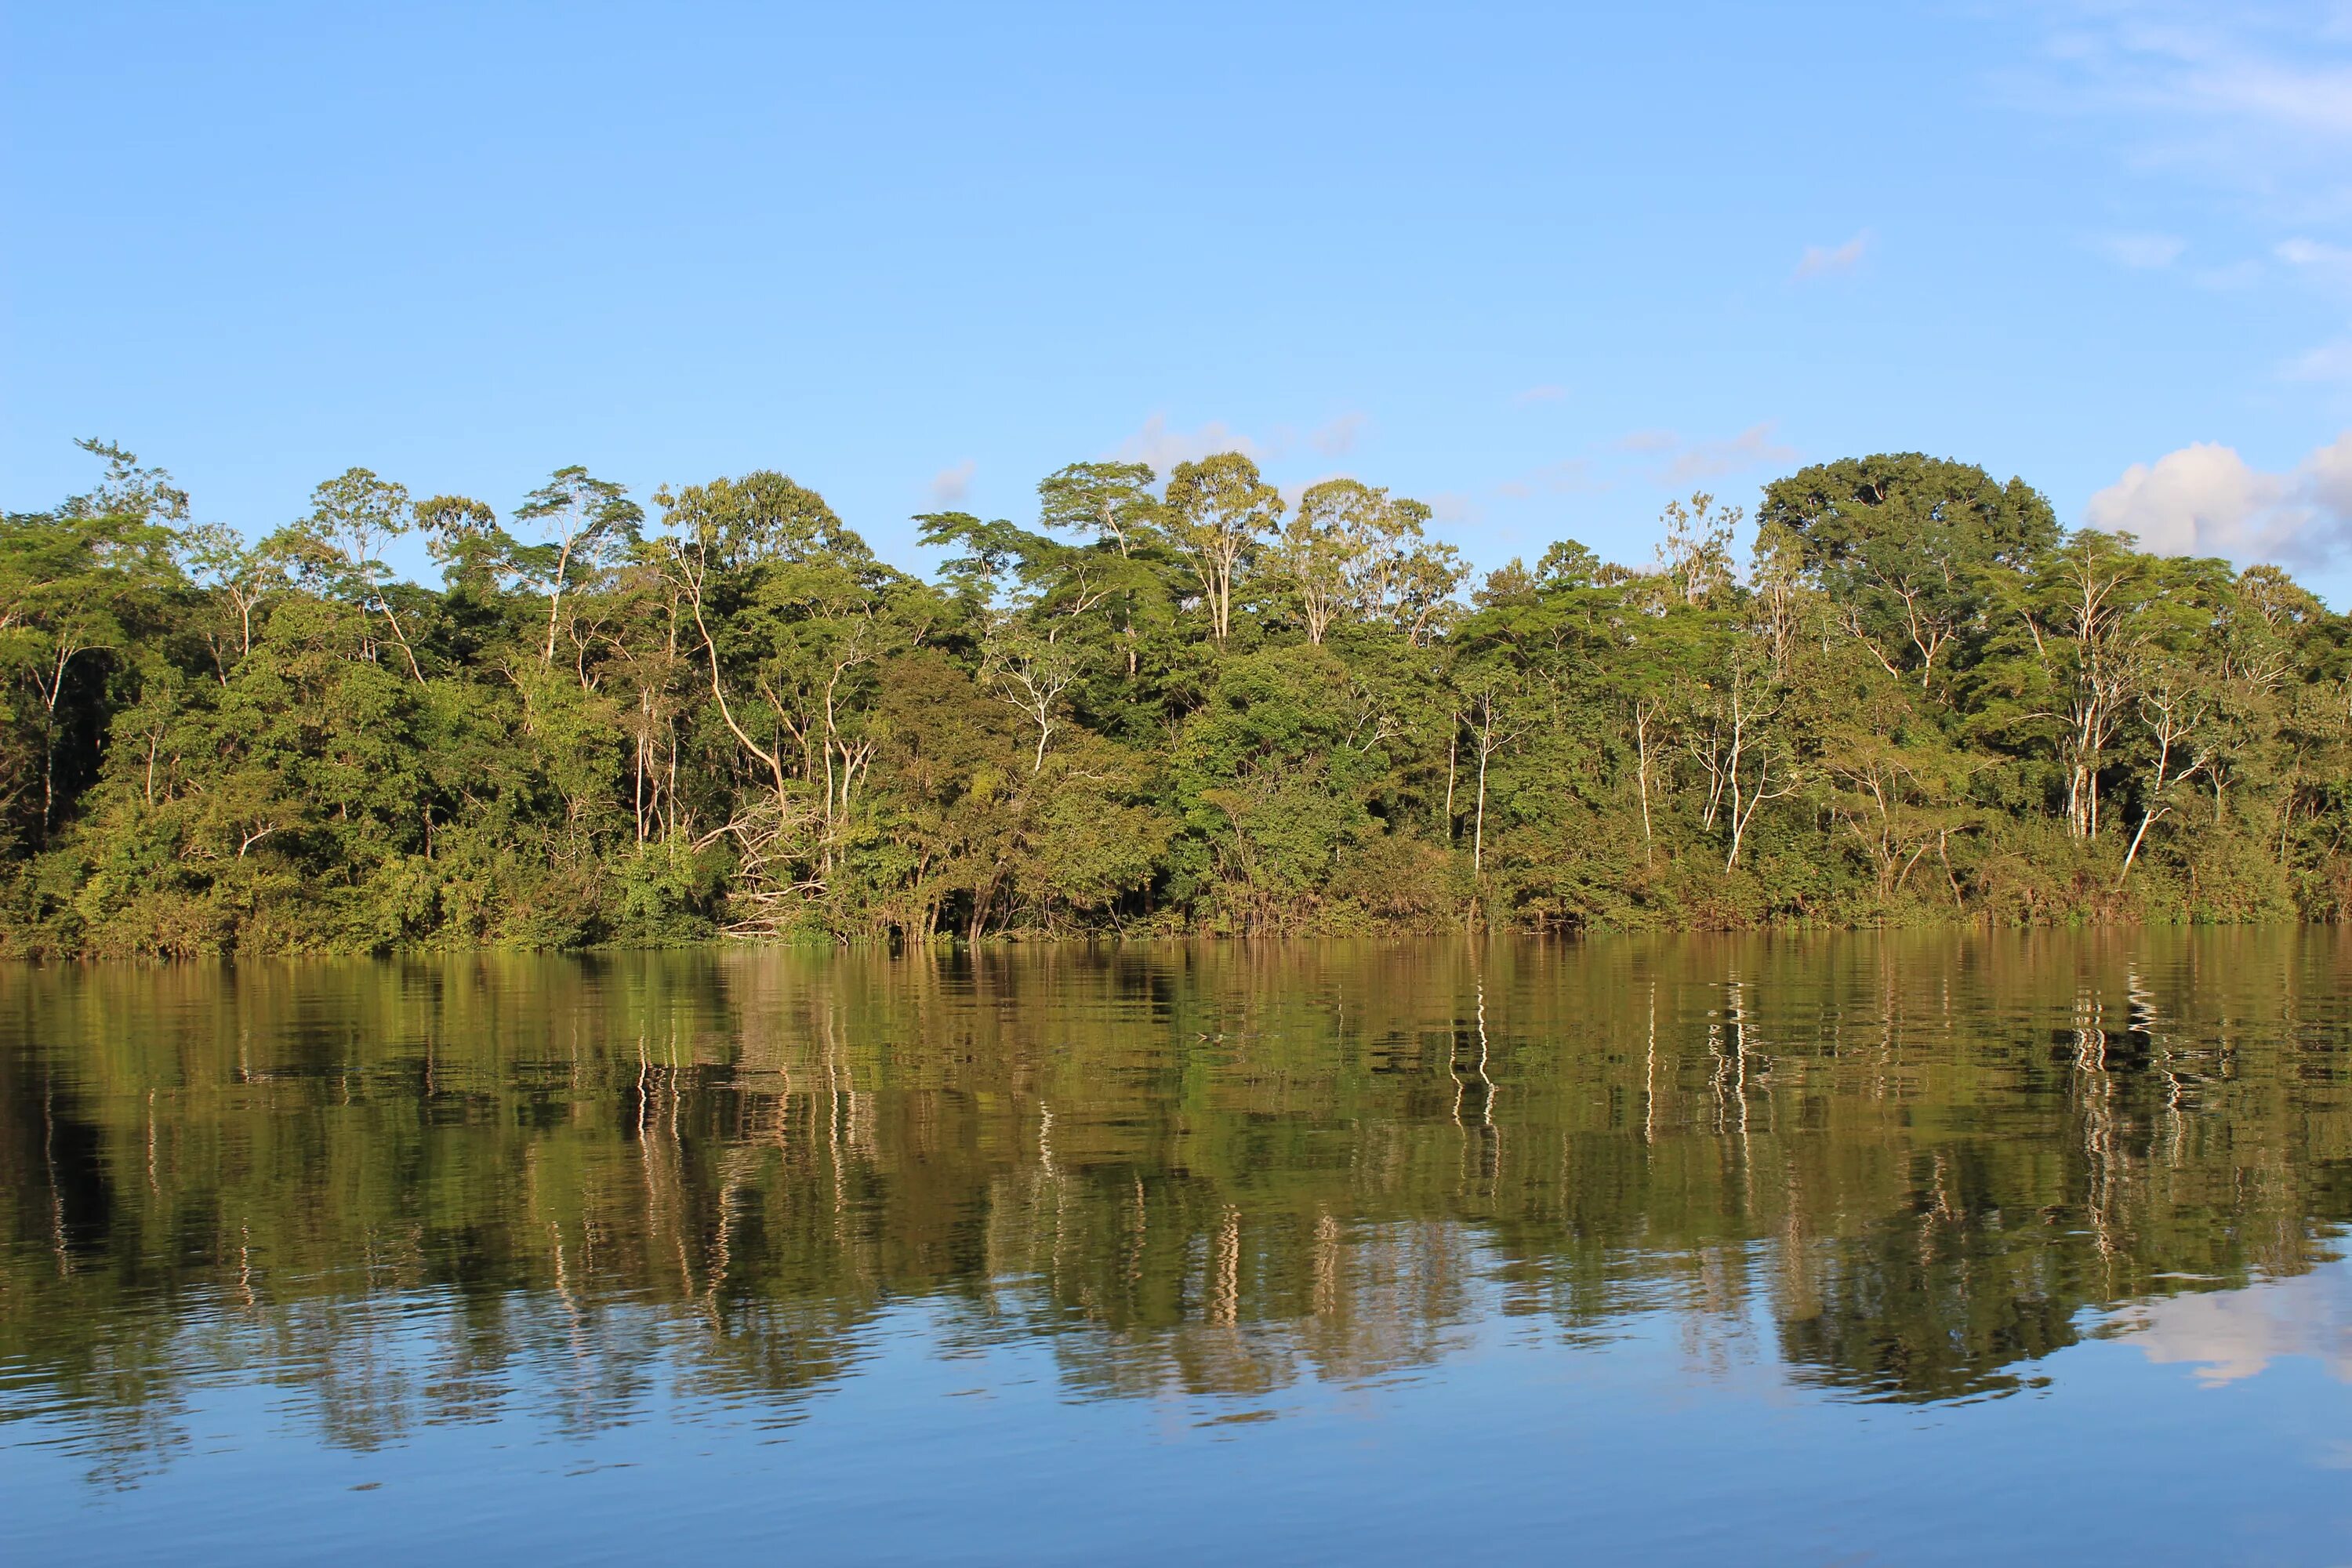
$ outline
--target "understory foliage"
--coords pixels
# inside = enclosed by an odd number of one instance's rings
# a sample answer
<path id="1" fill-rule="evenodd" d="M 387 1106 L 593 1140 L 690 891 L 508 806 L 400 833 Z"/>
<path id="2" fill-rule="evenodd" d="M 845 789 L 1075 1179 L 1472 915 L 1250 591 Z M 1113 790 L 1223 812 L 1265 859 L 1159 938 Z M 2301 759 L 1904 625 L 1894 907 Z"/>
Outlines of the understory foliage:
<path id="1" fill-rule="evenodd" d="M 1545 929 L 2338 916 L 2351 886 L 2352 676 L 2347 623 L 2275 568 L 2144 554 L 2128 536 L 2066 531 L 2024 482 L 1912 453 L 1816 465 L 1766 487 L 1754 520 L 1702 494 L 1668 508 L 1655 560 L 1628 568 L 1564 541 L 1475 584 L 1419 503 L 1344 479 L 1286 498 L 1240 453 L 1176 466 L 1082 462 L 1045 479 L 1034 526 L 945 511 L 917 520 L 941 563 L 930 582 L 880 561 L 814 490 L 765 470 L 655 493 L 653 513 L 579 467 L 561 470 L 509 512 L 352 470 L 318 487 L 309 514 L 260 540 L 191 521 L 188 497 L 121 448 L 91 441 L 104 480 L 49 511 L 0 519 L 0 935 L 16 953 L 146 954 L 666 942 L 726 936 L 834 940 L 1410 929 L 1464 923 Z M 415 534 L 442 569 L 437 591 L 387 568 L 387 547 Z"/>

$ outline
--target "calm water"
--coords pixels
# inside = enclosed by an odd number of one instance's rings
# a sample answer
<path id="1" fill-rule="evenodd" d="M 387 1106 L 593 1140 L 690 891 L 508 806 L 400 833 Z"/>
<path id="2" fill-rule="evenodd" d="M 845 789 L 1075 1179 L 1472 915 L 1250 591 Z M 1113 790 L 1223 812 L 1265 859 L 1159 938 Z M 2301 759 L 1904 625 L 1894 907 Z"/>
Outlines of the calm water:
<path id="1" fill-rule="evenodd" d="M 1916 939 L 1081 950 L 903 958 L 742 952 L 0 974 L 0 1552 L 10 1563 L 546 1557 L 640 1563 L 713 1552 L 784 1561 L 1426 1560 L 1748 1563 L 2352 1563 L 2352 1268 L 2338 1260 L 2352 1193 L 2352 939 L 2332 931 Z"/>

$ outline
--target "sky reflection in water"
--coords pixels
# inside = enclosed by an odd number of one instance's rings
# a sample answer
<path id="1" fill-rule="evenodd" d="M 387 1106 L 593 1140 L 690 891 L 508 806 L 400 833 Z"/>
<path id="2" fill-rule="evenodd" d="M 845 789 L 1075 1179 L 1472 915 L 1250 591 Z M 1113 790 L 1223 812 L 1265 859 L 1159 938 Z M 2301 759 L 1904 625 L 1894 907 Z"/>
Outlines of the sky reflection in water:
<path id="1" fill-rule="evenodd" d="M 2332 1563 L 2352 1559 L 2352 1272 L 2333 1258 L 2352 1202 L 2344 936 L 2280 931 L 1419 946 L 1189 947 L 892 957 L 745 952 L 160 971 L 17 970 L 0 977 L 0 1166 L 10 1205 L 0 1281 L 0 1543 L 16 1561 L 312 1560 L 330 1550 L 468 1559 L 530 1550 L 598 1561 L 706 1550 L 888 1561 L 1412 1558 L 1470 1551 L 1507 1559 L 1969 1562 L 1993 1557 Z"/>

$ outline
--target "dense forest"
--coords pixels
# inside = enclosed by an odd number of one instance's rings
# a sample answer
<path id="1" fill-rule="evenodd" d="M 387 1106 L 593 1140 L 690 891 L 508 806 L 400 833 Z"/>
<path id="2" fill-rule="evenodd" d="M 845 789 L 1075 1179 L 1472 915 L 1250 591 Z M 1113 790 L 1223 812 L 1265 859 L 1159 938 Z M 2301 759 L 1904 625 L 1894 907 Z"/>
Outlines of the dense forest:
<path id="1" fill-rule="evenodd" d="M 1175 466 L 1080 462 L 1045 479 L 1032 525 L 946 511 L 919 518 L 931 578 L 884 563 L 814 491 L 768 470 L 654 492 L 652 516 L 620 487 L 567 467 L 507 512 L 352 470 L 318 486 L 309 515 L 262 537 L 193 521 L 188 496 L 116 446 L 85 443 L 107 471 L 91 493 L 0 521 L 0 931 L 17 954 L 151 954 L 670 942 L 721 935 L 835 940 L 1496 927 L 1533 929 L 2338 917 L 2352 889 L 2352 627 L 2275 568 L 2141 553 L 2129 537 L 2066 530 L 2025 482 L 1913 453 L 1835 461 L 1769 483 L 1750 515 L 1704 494 L 1666 508 L 1654 561 L 1612 565 L 1571 541 L 1474 578 L 1421 504 L 1348 478 L 1284 495 L 1236 452 Z M 441 570 L 437 590 L 385 565 L 401 536 L 417 535 Z"/>

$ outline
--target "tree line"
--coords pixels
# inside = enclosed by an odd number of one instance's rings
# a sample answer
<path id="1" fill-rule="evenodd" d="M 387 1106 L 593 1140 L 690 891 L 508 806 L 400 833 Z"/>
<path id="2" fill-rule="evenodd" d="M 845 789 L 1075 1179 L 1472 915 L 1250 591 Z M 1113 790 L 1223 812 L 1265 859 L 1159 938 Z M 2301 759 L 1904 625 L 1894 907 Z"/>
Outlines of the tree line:
<path id="1" fill-rule="evenodd" d="M 719 936 L 879 940 L 1512 927 L 1532 929 L 2336 917 L 2352 881 L 2346 836 L 2352 773 L 2352 627 L 2279 569 L 2144 553 L 2129 536 L 2062 528 L 2038 491 L 1960 462 L 1895 453 L 1815 465 L 1766 486 L 1752 515 L 1703 493 L 1667 507 L 1654 559 L 1623 566 L 1569 540 L 1475 578 L 1420 503 L 1349 478 L 1285 495 L 1239 452 L 1175 465 L 1078 462 L 1045 479 L 1028 523 L 943 510 L 915 520 L 940 563 L 929 578 L 883 562 L 815 492 L 772 470 L 631 496 L 581 467 L 563 468 L 507 511 L 352 469 L 317 487 L 308 515 L 261 538 L 194 521 L 186 492 L 116 446 L 90 441 L 103 480 L 49 510 L 0 518 L 0 857 L 5 949 L 26 954 L 155 954 L 668 942 Z M 438 588 L 400 578 L 385 556 L 412 535 L 441 570 Z"/>

